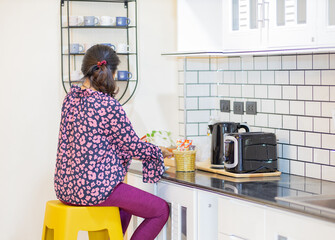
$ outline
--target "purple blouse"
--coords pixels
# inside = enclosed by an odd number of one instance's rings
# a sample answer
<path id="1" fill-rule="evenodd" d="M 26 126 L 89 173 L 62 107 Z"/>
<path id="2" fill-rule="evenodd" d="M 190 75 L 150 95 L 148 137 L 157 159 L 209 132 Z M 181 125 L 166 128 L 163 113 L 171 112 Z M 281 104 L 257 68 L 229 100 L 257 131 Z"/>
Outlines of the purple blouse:
<path id="1" fill-rule="evenodd" d="M 164 164 L 162 152 L 158 147 L 152 144 L 141 141 L 135 132 L 124 110 L 118 101 L 106 94 L 88 89 L 83 90 L 77 86 L 73 86 L 65 98 L 62 109 L 54 183 L 57 198 L 65 202 L 76 205 L 95 205 L 103 202 L 111 193 L 118 183 L 123 181 L 133 157 L 142 160 L 143 166 L 143 182 L 152 183 L 159 181 L 164 171 Z"/>

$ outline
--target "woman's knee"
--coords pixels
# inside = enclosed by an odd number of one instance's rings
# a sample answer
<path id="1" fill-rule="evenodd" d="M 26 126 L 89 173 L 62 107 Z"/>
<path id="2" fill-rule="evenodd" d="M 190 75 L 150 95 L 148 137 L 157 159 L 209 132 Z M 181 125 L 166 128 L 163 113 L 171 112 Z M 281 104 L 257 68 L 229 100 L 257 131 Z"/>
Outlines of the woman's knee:
<path id="1" fill-rule="evenodd" d="M 164 201 L 163 199 L 164 203 L 162 207 L 162 217 L 166 223 L 167 219 L 168 220 L 170 213 L 170 208 L 168 204 L 165 200 Z"/>

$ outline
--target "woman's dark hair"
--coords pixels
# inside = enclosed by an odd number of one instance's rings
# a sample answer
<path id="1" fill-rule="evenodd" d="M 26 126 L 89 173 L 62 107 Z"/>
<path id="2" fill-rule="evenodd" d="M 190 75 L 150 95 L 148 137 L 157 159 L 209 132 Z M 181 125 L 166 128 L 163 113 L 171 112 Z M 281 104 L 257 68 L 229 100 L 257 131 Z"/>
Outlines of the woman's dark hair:
<path id="1" fill-rule="evenodd" d="M 111 47 L 104 45 L 97 44 L 88 49 L 85 55 L 82 63 L 81 70 L 84 75 L 84 78 L 88 78 L 92 87 L 99 91 L 107 94 L 113 97 L 117 94 L 118 90 L 116 83 L 113 77 L 114 73 L 115 73 L 120 62 L 119 58 L 116 53 Z M 98 62 L 102 63 L 105 59 L 106 63 L 99 66 Z"/>

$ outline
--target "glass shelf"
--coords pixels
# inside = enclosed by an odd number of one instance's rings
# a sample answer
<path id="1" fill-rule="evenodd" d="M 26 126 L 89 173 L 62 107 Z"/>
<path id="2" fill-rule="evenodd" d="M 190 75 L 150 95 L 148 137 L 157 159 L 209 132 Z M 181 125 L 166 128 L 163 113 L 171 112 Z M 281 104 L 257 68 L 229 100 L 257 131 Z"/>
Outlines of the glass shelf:
<path id="1" fill-rule="evenodd" d="M 94 2 L 103 2 L 118 3 L 123 3 L 136 2 L 136 0 L 94 0 Z M 68 0 L 66 1 L 79 2 L 92 2 L 92 0 Z M 64 3 L 65 0 L 60 1 L 63 3 Z"/>
<path id="2" fill-rule="evenodd" d="M 136 26 L 102 26 L 98 25 L 96 26 L 65 26 L 61 28 L 64 29 L 95 29 L 99 28 L 104 29 L 123 29 L 136 28 Z"/>
<path id="3" fill-rule="evenodd" d="M 70 53 L 72 54 L 65 53 L 64 55 L 64 53 L 61 55 L 65 56 L 69 56 L 67 55 L 74 56 L 83 56 L 86 54 L 84 53 Z M 124 56 L 133 55 L 137 55 L 137 53 L 117 53 L 117 55 L 126 55 Z"/>
<path id="4" fill-rule="evenodd" d="M 65 83 L 69 83 L 76 84 L 82 83 L 82 82 L 81 78 L 80 80 L 69 80 L 71 81 L 67 80 L 64 80 Z M 114 80 L 118 83 L 124 83 L 131 82 L 135 82 L 138 80 L 134 79 L 129 79 L 131 80 Z"/>

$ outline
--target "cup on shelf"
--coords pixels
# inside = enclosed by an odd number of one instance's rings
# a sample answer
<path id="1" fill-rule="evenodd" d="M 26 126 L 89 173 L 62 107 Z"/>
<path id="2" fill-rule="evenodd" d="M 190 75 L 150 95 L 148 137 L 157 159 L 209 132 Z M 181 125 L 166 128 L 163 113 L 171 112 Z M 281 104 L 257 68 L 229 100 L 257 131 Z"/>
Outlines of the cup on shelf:
<path id="1" fill-rule="evenodd" d="M 130 46 L 124 43 L 119 43 L 117 46 L 117 53 L 129 53 L 130 51 Z"/>
<path id="2" fill-rule="evenodd" d="M 93 16 L 84 16 L 84 25 L 87 26 L 94 26 L 98 24 L 99 24 L 99 19 L 97 17 Z"/>
<path id="3" fill-rule="evenodd" d="M 103 26 L 115 26 L 116 20 L 116 18 L 111 16 L 101 16 L 100 19 L 100 25 Z"/>
<path id="4" fill-rule="evenodd" d="M 122 81 L 126 81 L 132 78 L 132 73 L 127 71 L 118 71 L 117 74 L 117 80 Z"/>
<path id="5" fill-rule="evenodd" d="M 69 26 L 80 26 L 84 23 L 84 19 L 83 16 L 69 16 Z"/>
<path id="6" fill-rule="evenodd" d="M 115 51 L 116 49 L 115 45 L 114 45 L 110 43 L 101 43 L 101 45 L 109 46 L 110 47 Z"/>
<path id="7" fill-rule="evenodd" d="M 131 22 L 129 18 L 125 17 L 116 17 L 116 26 L 128 26 L 130 23 Z"/>
<path id="8" fill-rule="evenodd" d="M 84 51 L 84 46 L 78 43 L 74 43 L 70 44 L 70 54 L 76 54 L 80 53 Z"/>

